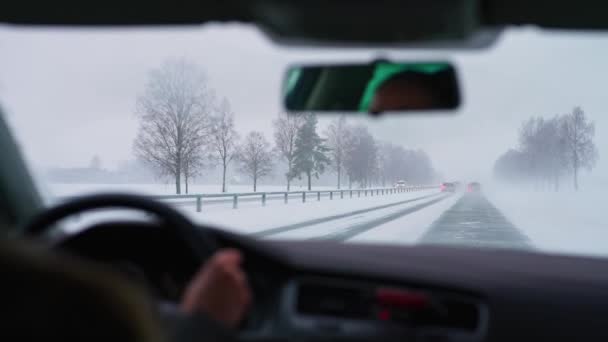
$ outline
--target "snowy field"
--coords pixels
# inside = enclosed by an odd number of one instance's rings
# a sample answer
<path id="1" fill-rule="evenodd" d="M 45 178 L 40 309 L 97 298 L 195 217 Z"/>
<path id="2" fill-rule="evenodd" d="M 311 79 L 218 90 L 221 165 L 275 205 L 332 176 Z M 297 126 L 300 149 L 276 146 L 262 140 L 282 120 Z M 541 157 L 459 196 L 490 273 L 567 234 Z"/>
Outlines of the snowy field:
<path id="1" fill-rule="evenodd" d="M 608 255 L 608 219 L 606 215 L 605 193 L 586 189 L 578 192 L 569 191 L 553 192 L 549 191 L 543 192 L 508 190 L 509 189 L 492 189 L 487 191 L 487 196 L 517 228 L 529 237 L 536 247 L 542 250 L 564 253 L 603 255 Z"/>

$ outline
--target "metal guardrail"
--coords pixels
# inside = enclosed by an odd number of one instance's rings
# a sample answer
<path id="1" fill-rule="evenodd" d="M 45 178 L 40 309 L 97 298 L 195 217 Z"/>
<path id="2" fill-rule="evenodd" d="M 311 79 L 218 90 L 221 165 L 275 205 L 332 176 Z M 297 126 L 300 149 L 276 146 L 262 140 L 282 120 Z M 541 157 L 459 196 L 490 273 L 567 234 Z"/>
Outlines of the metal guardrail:
<path id="1" fill-rule="evenodd" d="M 238 209 L 239 198 L 246 197 L 246 198 L 259 197 L 262 207 L 266 205 L 268 197 L 278 197 L 282 196 L 285 204 L 289 203 L 289 198 L 295 196 L 301 197 L 303 203 L 312 198 L 320 201 L 322 197 L 327 197 L 331 200 L 338 196 L 340 199 L 358 197 L 379 196 L 439 188 L 433 184 L 432 186 L 413 186 L 398 188 L 378 188 L 362 189 L 332 190 L 273 192 L 226 193 L 216 194 L 196 194 L 174 195 L 153 195 L 148 197 L 163 201 L 167 200 L 186 199 L 192 199 L 196 200 L 196 211 L 201 213 L 203 205 L 203 199 L 232 199 L 232 203 L 233 209 Z"/>

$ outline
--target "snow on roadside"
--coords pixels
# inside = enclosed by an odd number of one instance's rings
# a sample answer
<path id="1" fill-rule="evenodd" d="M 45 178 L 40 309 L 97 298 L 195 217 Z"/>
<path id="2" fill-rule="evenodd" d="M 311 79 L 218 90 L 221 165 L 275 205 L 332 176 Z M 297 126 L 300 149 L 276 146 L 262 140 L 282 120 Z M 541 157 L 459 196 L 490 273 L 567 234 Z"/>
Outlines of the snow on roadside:
<path id="1" fill-rule="evenodd" d="M 348 240 L 348 242 L 365 243 L 398 244 L 415 244 L 419 239 L 441 215 L 444 212 L 456 203 L 460 198 L 462 194 L 456 194 L 430 206 L 417 211 L 358 235 Z"/>
<path id="2" fill-rule="evenodd" d="M 200 223 L 216 226 L 243 233 L 252 233 L 262 230 L 328 216 L 341 214 L 372 207 L 388 204 L 432 194 L 439 193 L 435 190 L 427 190 L 379 196 L 356 198 L 358 197 L 330 200 L 325 198 L 320 201 L 312 200 L 305 203 L 298 201 L 290 201 L 288 205 L 278 201 L 264 207 L 256 206 L 240 208 L 235 210 L 226 205 L 220 210 L 214 210 L 208 206 L 209 210 L 198 213 L 190 208 L 181 210 L 192 219 Z"/>
<path id="3" fill-rule="evenodd" d="M 544 251 L 571 254 L 608 255 L 608 214 L 606 210 L 605 200 L 606 194 L 598 191 L 586 190 L 578 192 L 544 192 L 522 191 L 503 189 L 492 189 L 486 196 L 513 224 L 531 239 L 535 247 Z"/>

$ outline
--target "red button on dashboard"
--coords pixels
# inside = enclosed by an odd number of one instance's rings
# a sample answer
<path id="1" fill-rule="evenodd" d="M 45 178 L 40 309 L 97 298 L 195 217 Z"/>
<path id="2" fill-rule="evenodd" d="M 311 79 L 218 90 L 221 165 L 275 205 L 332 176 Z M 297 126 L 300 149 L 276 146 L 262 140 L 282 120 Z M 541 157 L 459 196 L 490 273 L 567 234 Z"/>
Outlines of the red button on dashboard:
<path id="1" fill-rule="evenodd" d="M 427 307 L 429 303 L 429 299 L 427 295 L 423 293 L 389 288 L 379 288 L 376 292 L 377 303 L 383 307 L 387 307 L 407 309 L 423 309 Z"/>

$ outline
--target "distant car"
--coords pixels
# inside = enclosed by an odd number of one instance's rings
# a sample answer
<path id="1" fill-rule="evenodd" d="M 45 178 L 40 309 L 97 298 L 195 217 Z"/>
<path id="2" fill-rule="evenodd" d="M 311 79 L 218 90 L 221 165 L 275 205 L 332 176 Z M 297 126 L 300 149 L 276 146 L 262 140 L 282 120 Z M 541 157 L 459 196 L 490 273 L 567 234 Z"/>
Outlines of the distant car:
<path id="1" fill-rule="evenodd" d="M 394 184 L 395 189 L 396 188 L 403 188 L 407 187 L 407 183 L 403 180 L 400 180 L 398 181 Z"/>
<path id="2" fill-rule="evenodd" d="M 441 192 L 455 192 L 456 188 L 454 184 L 454 183 L 447 182 L 443 182 L 442 184 L 441 182 L 440 188 Z"/>
<path id="3" fill-rule="evenodd" d="M 468 184 L 467 188 L 467 192 L 473 193 L 477 193 L 481 191 L 481 187 L 480 183 L 476 182 L 472 182 Z"/>

